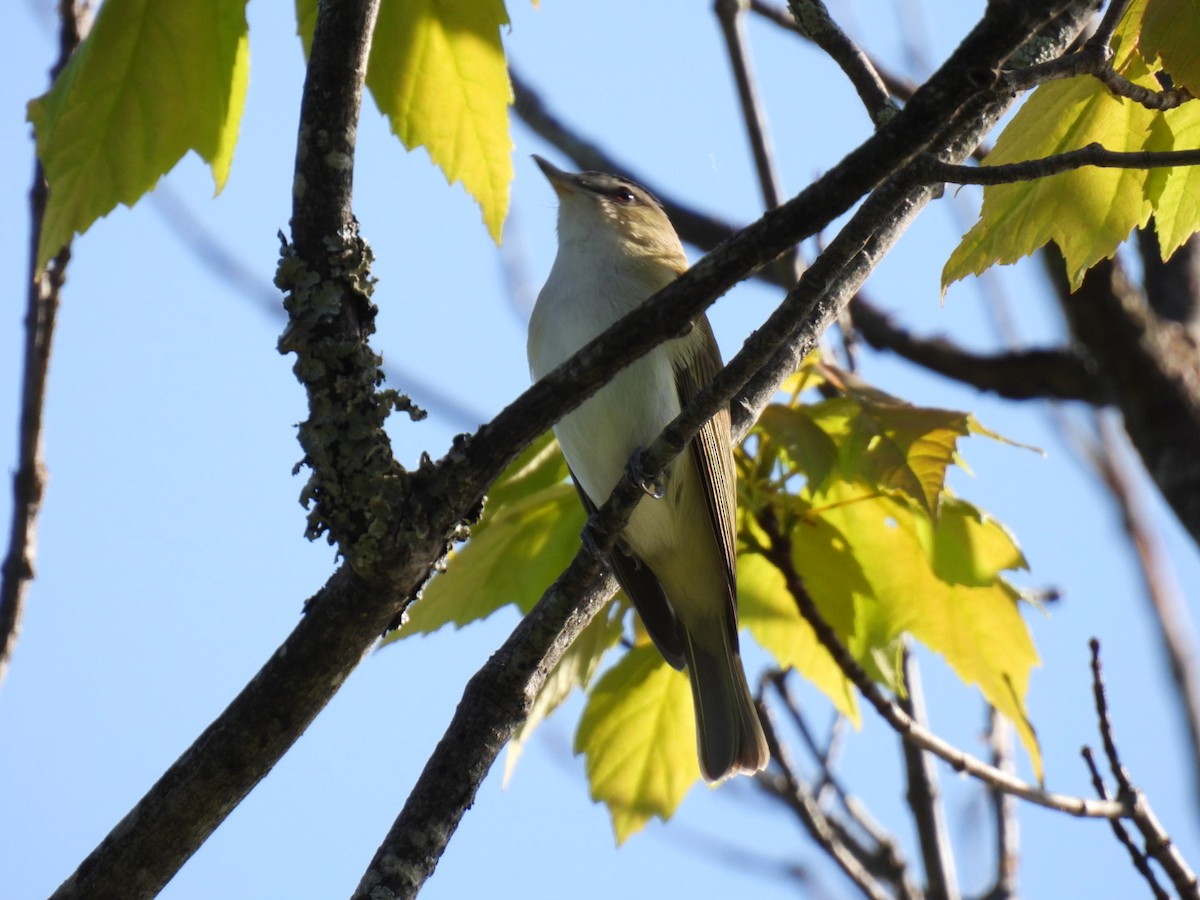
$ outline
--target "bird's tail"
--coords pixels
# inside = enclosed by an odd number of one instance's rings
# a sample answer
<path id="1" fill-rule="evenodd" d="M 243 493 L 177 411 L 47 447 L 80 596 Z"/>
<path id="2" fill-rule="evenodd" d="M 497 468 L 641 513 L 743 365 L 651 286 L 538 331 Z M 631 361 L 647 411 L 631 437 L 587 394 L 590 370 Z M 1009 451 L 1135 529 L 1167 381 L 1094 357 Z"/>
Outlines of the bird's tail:
<path id="1" fill-rule="evenodd" d="M 714 622 L 715 627 L 708 629 L 684 628 L 684 645 L 695 710 L 699 763 L 706 781 L 716 782 L 733 774 L 752 774 L 765 768 L 769 760 L 769 750 L 746 678 L 738 649 L 736 634 L 722 622 Z"/>

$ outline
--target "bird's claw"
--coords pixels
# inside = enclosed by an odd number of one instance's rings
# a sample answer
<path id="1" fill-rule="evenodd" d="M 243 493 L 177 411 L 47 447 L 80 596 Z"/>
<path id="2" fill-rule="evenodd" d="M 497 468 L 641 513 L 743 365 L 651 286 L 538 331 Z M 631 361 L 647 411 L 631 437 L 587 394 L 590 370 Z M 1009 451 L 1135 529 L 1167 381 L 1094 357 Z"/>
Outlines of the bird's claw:
<path id="1" fill-rule="evenodd" d="M 651 477 L 646 471 L 644 463 L 644 449 L 640 448 L 633 453 L 628 463 L 627 468 L 633 481 L 645 494 L 654 499 L 662 499 L 665 495 L 665 478 L 662 473 L 655 477 Z"/>

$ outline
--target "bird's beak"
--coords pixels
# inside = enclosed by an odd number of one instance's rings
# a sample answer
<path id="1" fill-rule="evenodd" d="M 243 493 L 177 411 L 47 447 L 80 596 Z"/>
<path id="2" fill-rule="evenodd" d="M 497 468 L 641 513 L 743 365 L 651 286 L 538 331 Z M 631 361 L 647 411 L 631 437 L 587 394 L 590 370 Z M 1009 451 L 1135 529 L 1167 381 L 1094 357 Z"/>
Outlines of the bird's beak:
<path id="1" fill-rule="evenodd" d="M 574 176 L 557 168 L 540 156 L 534 155 L 532 157 L 550 183 L 556 194 L 560 196 L 575 189 L 575 181 Z"/>

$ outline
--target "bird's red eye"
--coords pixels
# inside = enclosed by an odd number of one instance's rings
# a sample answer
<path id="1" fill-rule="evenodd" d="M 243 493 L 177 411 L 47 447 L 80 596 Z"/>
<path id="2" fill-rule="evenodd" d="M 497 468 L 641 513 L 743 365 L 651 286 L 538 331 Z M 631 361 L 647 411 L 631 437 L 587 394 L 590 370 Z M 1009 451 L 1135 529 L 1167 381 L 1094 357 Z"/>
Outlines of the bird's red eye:
<path id="1" fill-rule="evenodd" d="M 622 204 L 631 204 L 636 200 L 635 195 L 629 190 L 625 188 L 617 188 L 610 193 L 610 197 L 615 201 Z"/>

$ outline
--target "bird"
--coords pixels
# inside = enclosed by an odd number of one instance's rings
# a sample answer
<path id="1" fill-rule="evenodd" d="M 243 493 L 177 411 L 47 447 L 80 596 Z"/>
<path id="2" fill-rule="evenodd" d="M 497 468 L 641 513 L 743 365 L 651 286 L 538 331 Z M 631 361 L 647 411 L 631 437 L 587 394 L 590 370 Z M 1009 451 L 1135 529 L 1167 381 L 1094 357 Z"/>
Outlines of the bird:
<path id="1" fill-rule="evenodd" d="M 697 754 L 702 776 L 710 783 L 766 768 L 769 750 L 740 657 L 736 583 L 736 485 L 729 409 L 714 414 L 657 481 L 642 486 L 648 494 L 637 505 L 607 560 L 665 661 L 689 676 L 697 729 Z M 537 381 L 689 268 L 685 251 L 660 202 L 647 189 L 624 177 L 598 172 L 569 173 L 533 156 L 558 197 L 557 254 L 531 314 L 527 347 L 531 377 Z M 720 353 L 708 318 L 702 314 L 685 334 L 662 343 L 624 369 L 553 427 L 584 506 L 591 513 L 606 501 L 627 467 L 722 368 Z"/>

